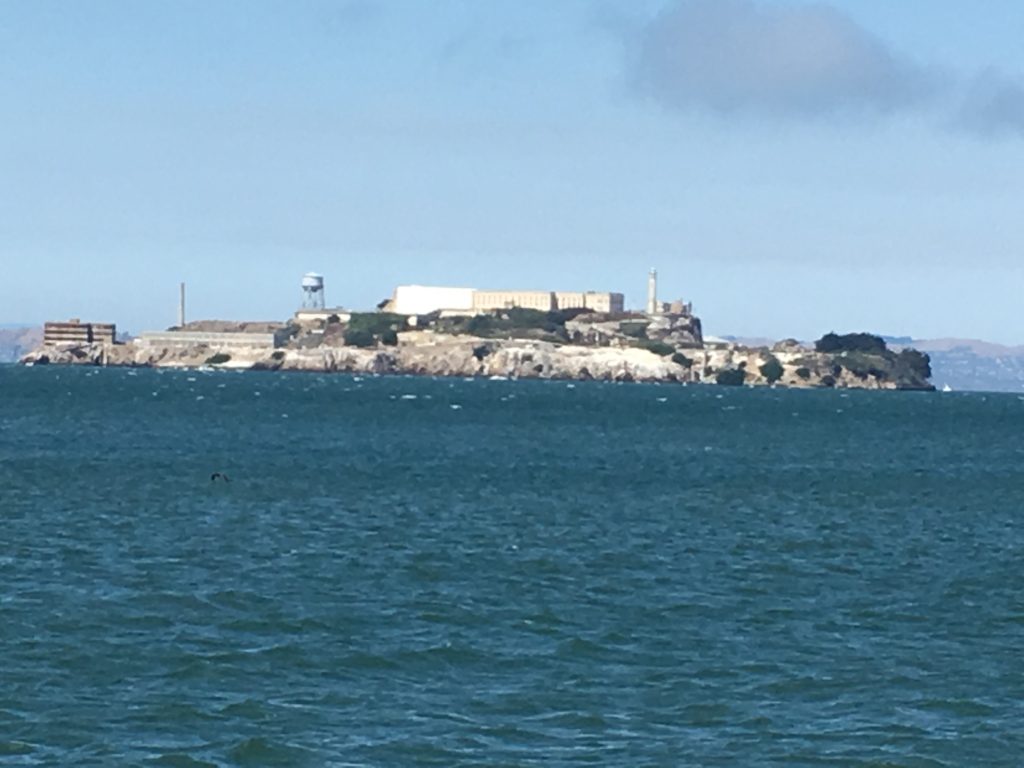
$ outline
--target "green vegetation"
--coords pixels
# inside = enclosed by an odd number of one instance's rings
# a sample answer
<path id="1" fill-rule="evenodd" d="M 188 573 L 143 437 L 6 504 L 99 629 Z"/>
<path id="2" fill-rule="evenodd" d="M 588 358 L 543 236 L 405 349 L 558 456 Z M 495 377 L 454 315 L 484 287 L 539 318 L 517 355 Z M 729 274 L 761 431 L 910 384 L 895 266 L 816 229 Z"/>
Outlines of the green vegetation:
<path id="1" fill-rule="evenodd" d="M 889 349 L 882 338 L 872 334 L 860 333 L 840 335 L 831 332 L 818 340 L 815 345 L 818 352 L 832 355 L 831 375 L 824 378 L 822 383 L 826 386 L 834 386 L 844 369 L 860 380 L 892 381 L 899 389 L 932 389 L 928 380 L 931 376 L 930 357 L 914 349 L 905 349 L 897 353 Z"/>
<path id="2" fill-rule="evenodd" d="M 795 372 L 796 376 L 805 381 L 809 379 L 811 375 L 810 369 L 806 367 L 798 367 Z"/>
<path id="3" fill-rule="evenodd" d="M 903 349 L 896 357 L 895 370 L 897 378 L 914 377 L 926 380 L 931 378 L 932 373 L 929 356 L 915 349 Z"/>
<path id="4" fill-rule="evenodd" d="M 679 352 L 672 355 L 672 362 L 685 368 L 690 369 L 693 365 L 693 361 L 685 355 Z"/>
<path id="5" fill-rule="evenodd" d="M 883 380 L 889 376 L 887 356 L 857 352 L 847 352 L 840 359 L 842 364 L 833 367 L 833 374 L 838 376 L 843 368 L 847 370 L 857 378 L 863 380 L 873 377 Z"/>
<path id="6" fill-rule="evenodd" d="M 760 374 L 765 377 L 769 384 L 773 384 L 780 380 L 784 374 L 784 367 L 776 357 L 771 355 L 767 361 L 759 367 Z"/>
<path id="7" fill-rule="evenodd" d="M 206 365 L 220 365 L 229 362 L 231 359 L 231 355 L 224 353 L 216 353 L 208 358 L 205 362 Z"/>
<path id="8" fill-rule="evenodd" d="M 352 313 L 347 325 L 347 331 L 365 331 L 374 336 L 381 336 L 389 330 L 397 332 L 405 328 L 407 324 L 407 316 L 398 314 L 383 312 Z"/>
<path id="9" fill-rule="evenodd" d="M 624 335 L 631 338 L 640 339 L 647 339 L 646 331 L 649 324 L 647 321 L 630 321 L 624 321 L 619 324 L 619 331 Z"/>
<path id="10" fill-rule="evenodd" d="M 365 313 L 353 313 L 345 326 L 342 336 L 346 345 L 365 348 L 374 346 L 378 343 L 394 347 L 398 342 L 398 332 L 407 327 L 407 316 L 398 314 L 383 312 L 367 312 Z M 332 335 L 333 329 L 340 326 L 329 321 L 325 333 L 325 337 Z"/>
<path id="11" fill-rule="evenodd" d="M 512 308 L 490 313 L 465 317 L 438 318 L 433 324 L 434 329 L 440 333 L 465 334 L 486 338 L 520 337 L 545 340 L 557 343 L 568 341 L 568 334 L 565 327 L 565 323 L 586 311 L 578 309 L 546 312 L 539 310 L 519 308 Z"/>
<path id="12" fill-rule="evenodd" d="M 664 357 L 671 355 L 675 353 L 675 348 L 669 344 L 659 341 L 649 340 L 645 340 L 640 342 L 637 346 L 652 352 L 657 355 Z"/>
<path id="13" fill-rule="evenodd" d="M 355 329 L 349 328 L 344 333 L 343 339 L 346 345 L 364 348 L 371 347 L 376 344 L 376 338 L 369 330 L 363 329 Z"/>
<path id="14" fill-rule="evenodd" d="M 276 350 L 271 354 L 271 358 L 276 361 L 280 361 L 284 359 L 285 355 L 285 351 L 281 350 Z"/>
<path id="15" fill-rule="evenodd" d="M 815 343 L 816 351 L 824 353 L 860 352 L 870 354 L 885 354 L 888 350 L 885 342 L 881 337 L 866 333 L 855 333 L 840 335 L 833 333 L 828 333 Z"/>
<path id="16" fill-rule="evenodd" d="M 723 386 L 741 386 L 745 383 L 746 375 L 742 369 L 736 369 L 724 369 L 718 372 L 715 377 L 716 383 Z"/>

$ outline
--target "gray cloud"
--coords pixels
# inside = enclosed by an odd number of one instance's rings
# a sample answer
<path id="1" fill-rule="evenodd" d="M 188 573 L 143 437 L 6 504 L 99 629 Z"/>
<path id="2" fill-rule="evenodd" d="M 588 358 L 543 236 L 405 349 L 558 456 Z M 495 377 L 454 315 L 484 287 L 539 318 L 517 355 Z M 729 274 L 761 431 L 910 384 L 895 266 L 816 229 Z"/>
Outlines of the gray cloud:
<path id="1" fill-rule="evenodd" d="M 975 78 L 968 84 L 962 105 L 955 119 L 955 125 L 961 129 L 984 137 L 1013 136 L 1024 137 L 1024 79 L 1011 77 L 994 70 L 988 70 Z"/>
<path id="2" fill-rule="evenodd" d="M 899 55 L 847 16 L 825 5 L 762 6 L 750 0 L 676 0 L 635 35 L 631 79 L 642 92 L 673 108 L 703 108 L 720 114 L 751 113 L 791 117 L 804 117 L 853 112 L 889 112 L 915 107 L 928 99 L 936 88 L 935 78 L 927 71 Z"/>

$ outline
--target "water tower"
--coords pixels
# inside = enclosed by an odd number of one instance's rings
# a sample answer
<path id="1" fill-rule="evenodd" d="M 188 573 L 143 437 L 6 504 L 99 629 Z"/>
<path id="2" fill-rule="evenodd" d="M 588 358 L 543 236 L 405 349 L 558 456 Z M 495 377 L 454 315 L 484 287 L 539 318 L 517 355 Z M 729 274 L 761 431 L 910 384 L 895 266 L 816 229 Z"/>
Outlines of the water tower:
<path id="1" fill-rule="evenodd" d="M 310 272 L 304 275 L 302 279 L 302 286 L 303 296 L 302 309 L 321 310 L 325 309 L 324 279 L 322 275 Z"/>

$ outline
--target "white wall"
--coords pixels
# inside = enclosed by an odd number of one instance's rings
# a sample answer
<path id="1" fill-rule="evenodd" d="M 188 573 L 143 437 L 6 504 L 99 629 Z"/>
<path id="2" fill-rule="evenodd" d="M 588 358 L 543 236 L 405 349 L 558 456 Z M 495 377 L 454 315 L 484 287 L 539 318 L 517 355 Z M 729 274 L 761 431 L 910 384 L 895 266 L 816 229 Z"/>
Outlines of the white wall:
<path id="1" fill-rule="evenodd" d="M 400 314 L 413 315 L 427 314 L 439 310 L 464 310 L 471 313 L 473 307 L 474 289 L 410 285 L 396 287 L 392 311 Z"/>

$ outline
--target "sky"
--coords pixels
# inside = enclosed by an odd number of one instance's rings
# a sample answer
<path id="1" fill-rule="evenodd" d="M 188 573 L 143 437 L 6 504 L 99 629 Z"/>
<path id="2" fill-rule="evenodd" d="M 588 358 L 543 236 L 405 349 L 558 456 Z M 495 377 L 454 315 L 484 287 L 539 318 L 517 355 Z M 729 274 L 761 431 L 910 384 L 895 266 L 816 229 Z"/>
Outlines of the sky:
<path id="1" fill-rule="evenodd" d="M 659 269 L 661 298 L 691 300 L 708 333 L 812 339 L 832 330 L 1024 343 L 1018 305 L 1024 283 L 1024 5 L 1017 0 L 827 0 L 243 0 L 0 0 L 0 323 L 82 317 L 134 332 L 168 327 L 176 321 L 178 282 L 187 282 L 189 318 L 282 319 L 298 308 L 302 273 L 324 273 L 328 304 L 370 309 L 402 282 L 491 288 L 623 291 L 630 306 L 642 307 L 649 268 Z"/>

